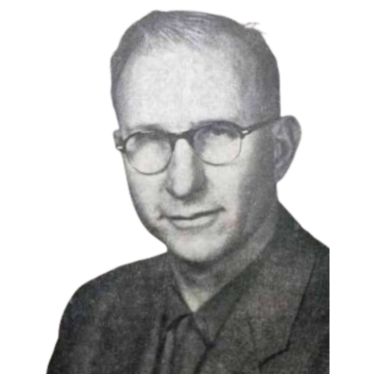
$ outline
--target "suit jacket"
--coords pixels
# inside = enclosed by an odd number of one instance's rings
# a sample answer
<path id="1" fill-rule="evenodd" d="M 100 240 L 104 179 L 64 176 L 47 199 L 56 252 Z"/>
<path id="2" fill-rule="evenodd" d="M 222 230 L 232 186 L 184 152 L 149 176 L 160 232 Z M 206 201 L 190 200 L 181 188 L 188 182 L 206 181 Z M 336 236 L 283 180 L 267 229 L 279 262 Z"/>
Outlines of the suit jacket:
<path id="1" fill-rule="evenodd" d="M 328 250 L 301 228 L 287 212 L 283 210 L 277 230 L 270 244 L 271 253 L 264 261 L 259 263 L 254 277 L 241 297 L 222 329 L 214 347 L 210 349 L 199 374 L 267 374 L 276 373 L 319 374 L 328 372 L 329 284 Z M 79 289 L 68 304 L 61 323 L 58 341 L 48 369 L 48 374 L 152 374 L 157 359 L 160 327 L 165 303 L 168 268 L 165 254 L 157 257 L 118 268 L 86 284 Z"/>

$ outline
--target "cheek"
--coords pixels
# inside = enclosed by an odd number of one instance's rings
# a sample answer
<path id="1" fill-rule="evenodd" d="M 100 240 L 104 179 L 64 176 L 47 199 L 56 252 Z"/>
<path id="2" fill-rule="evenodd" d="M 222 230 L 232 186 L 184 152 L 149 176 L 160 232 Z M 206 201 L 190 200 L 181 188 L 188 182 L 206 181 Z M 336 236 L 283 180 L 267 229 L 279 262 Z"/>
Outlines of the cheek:
<path id="1" fill-rule="evenodd" d="M 151 219 L 156 216 L 158 211 L 157 208 L 160 197 L 159 190 L 160 192 L 160 184 L 158 179 L 154 176 L 150 177 L 145 175 L 142 175 L 136 172 L 129 168 L 126 168 L 126 172 L 130 193 L 136 210 L 142 221 L 145 219 L 147 220 Z"/>
<path id="2" fill-rule="evenodd" d="M 241 225 L 253 215 L 259 214 L 262 216 L 262 210 L 266 211 L 269 204 L 273 199 L 275 192 L 275 184 L 273 176 L 273 160 L 271 148 L 267 143 L 256 141 L 246 143 L 243 147 L 240 157 L 232 164 L 222 167 L 213 168 L 209 170 L 209 178 L 211 182 L 211 192 L 214 193 L 216 201 L 222 202 L 231 217 L 231 221 L 241 221 L 235 223 Z"/>
<path id="3" fill-rule="evenodd" d="M 219 205 L 221 205 L 225 208 L 227 216 L 229 219 L 227 223 L 231 225 L 238 225 L 238 217 L 249 203 L 252 187 L 252 178 L 246 174 L 246 170 L 237 163 L 221 167 L 213 167 L 207 171 L 207 179 L 210 181 L 207 195 L 215 201 Z"/>
<path id="4" fill-rule="evenodd" d="M 255 231 L 263 222 L 270 210 L 275 200 L 276 194 L 276 186 L 274 178 L 273 157 L 272 146 L 271 142 L 256 142 L 248 151 L 243 153 L 244 158 L 242 168 L 242 176 L 239 191 L 241 202 L 239 214 L 245 223 L 245 231 Z"/>

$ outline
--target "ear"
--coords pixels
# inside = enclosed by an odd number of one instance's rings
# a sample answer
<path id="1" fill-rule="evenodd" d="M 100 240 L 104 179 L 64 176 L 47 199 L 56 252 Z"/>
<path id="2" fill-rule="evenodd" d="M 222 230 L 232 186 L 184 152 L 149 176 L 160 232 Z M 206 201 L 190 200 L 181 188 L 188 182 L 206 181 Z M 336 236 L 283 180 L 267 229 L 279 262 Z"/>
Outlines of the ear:
<path id="1" fill-rule="evenodd" d="M 301 137 L 301 129 L 297 120 L 291 116 L 285 116 L 277 120 L 272 127 L 274 148 L 274 175 L 276 182 L 280 181 L 285 175 L 291 164 L 299 144 Z"/>

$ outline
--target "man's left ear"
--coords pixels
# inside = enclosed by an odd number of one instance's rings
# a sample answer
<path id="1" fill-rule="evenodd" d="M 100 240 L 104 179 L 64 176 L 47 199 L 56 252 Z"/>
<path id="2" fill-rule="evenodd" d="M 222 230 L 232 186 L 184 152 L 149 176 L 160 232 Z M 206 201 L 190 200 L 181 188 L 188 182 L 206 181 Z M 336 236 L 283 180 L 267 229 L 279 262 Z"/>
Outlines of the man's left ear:
<path id="1" fill-rule="evenodd" d="M 296 118 L 289 116 L 279 118 L 272 126 L 274 149 L 274 175 L 276 182 L 280 181 L 285 175 L 291 164 L 299 144 L 301 137 L 301 128 Z"/>

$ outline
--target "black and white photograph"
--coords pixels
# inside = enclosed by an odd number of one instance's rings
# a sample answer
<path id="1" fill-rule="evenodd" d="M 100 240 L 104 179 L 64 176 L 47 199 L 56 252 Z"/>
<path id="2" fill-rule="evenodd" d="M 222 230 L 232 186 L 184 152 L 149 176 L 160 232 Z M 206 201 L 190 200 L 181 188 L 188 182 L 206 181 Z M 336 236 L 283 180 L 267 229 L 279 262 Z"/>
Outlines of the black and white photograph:
<path id="1" fill-rule="evenodd" d="M 374 82 L 373 28 L 368 2 L 346 3 L 331 2 L 263 1 L 216 3 L 193 1 L 138 1 L 136 5 L 119 0 L 104 2 L 72 1 L 58 2 L 36 1 L 1 5 L 1 78 L 0 143 L 2 180 L 0 184 L 1 256 L 1 373 L 90 374 L 313 374 L 370 372 L 373 329 L 372 225 L 373 149 L 372 89 Z"/>

